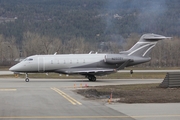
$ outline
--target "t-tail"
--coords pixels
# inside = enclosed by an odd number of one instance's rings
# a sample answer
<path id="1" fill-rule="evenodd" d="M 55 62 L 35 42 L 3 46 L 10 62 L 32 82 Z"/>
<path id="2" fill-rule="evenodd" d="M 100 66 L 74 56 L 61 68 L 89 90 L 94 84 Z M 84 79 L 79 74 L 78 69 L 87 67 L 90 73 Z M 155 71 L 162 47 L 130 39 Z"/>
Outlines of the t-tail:
<path id="1" fill-rule="evenodd" d="M 129 56 L 133 56 L 145 58 L 150 58 L 150 56 L 149 56 L 151 52 L 153 47 L 155 47 L 156 43 L 160 40 L 166 39 L 170 37 L 161 36 L 163 35 L 151 34 L 146 34 L 142 35 L 139 41 L 131 48 L 127 51 L 123 51 L 119 53 L 127 54 Z"/>

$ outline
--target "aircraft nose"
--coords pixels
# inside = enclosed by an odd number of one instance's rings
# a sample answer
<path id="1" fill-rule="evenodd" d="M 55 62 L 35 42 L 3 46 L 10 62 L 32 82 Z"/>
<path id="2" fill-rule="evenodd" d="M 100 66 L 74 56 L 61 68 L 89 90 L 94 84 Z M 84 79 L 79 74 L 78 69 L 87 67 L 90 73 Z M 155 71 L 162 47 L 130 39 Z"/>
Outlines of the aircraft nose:
<path id="1" fill-rule="evenodd" d="M 14 67 L 13 65 L 10 69 L 9 67 L 9 71 L 14 71 Z"/>
<path id="2" fill-rule="evenodd" d="M 8 70 L 13 72 L 18 71 L 18 68 L 20 68 L 16 65 L 13 66 Z"/>

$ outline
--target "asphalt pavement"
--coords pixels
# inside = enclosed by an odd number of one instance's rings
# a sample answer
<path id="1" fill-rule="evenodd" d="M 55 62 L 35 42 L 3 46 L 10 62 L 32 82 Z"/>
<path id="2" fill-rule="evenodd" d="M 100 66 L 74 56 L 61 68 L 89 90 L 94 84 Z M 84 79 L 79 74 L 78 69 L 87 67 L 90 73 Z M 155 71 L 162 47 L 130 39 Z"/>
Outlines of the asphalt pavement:
<path id="1" fill-rule="evenodd" d="M 180 103 L 168 104 L 110 104 L 106 101 L 102 101 L 90 100 L 80 95 L 75 93 L 74 90 L 79 89 L 84 89 L 83 87 L 91 86 L 104 85 L 114 84 L 116 85 L 120 84 L 159 83 L 163 81 L 160 79 L 156 79 L 140 80 L 136 79 L 126 80 L 127 79 L 121 80 L 116 79 L 110 80 L 105 80 L 103 79 L 96 82 L 90 82 L 85 79 L 77 80 L 79 79 L 30 79 L 30 82 L 26 82 L 21 78 L 0 78 L 0 119 L 10 120 L 19 119 L 37 120 L 41 119 L 54 120 L 58 119 L 77 120 L 90 120 L 94 119 L 99 120 L 110 120 L 108 119 L 117 120 L 148 120 L 153 119 L 164 120 L 168 119 L 175 120 L 180 119 Z"/>
<path id="2" fill-rule="evenodd" d="M 65 119 L 72 120 L 70 119 L 77 120 L 83 119 L 90 120 L 94 119 L 103 120 L 110 120 L 108 119 L 119 120 L 120 118 L 123 120 L 134 120 L 134 119 L 118 111 L 104 105 L 104 103 L 86 99 L 82 96 L 75 93 L 73 90 L 78 89 L 82 87 L 86 84 L 90 85 L 89 84 L 80 80 L 77 82 L 73 80 L 64 80 L 52 79 L 54 80 L 48 79 L 32 79 L 28 83 L 23 80 L 25 79 L 15 78 L 0 78 L 0 119 L 12 120 L 13 119 L 26 119 L 30 120 L 46 119 L 50 120 L 55 119 Z"/>

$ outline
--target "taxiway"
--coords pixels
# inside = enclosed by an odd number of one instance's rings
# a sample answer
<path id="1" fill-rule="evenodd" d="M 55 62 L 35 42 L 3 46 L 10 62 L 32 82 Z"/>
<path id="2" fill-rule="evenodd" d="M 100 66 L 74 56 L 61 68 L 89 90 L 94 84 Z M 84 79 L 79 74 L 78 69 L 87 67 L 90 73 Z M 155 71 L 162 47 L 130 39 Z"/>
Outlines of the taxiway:
<path id="1" fill-rule="evenodd" d="M 135 104 L 109 104 L 106 102 L 100 102 L 98 101 L 85 99 L 83 96 L 77 94 L 72 90 L 79 89 L 84 89 L 81 87 L 90 86 L 107 85 L 111 84 L 112 85 L 124 84 L 155 83 L 159 83 L 163 81 L 161 79 L 135 80 L 134 79 L 128 80 L 117 80 L 119 79 L 105 80 L 103 79 L 96 82 L 90 82 L 85 79 L 77 80 L 79 79 L 31 79 L 28 83 L 23 80 L 25 79 L 19 78 L 0 78 L 0 119 L 5 119 L 9 120 L 18 119 L 29 119 L 33 120 L 46 119 L 50 120 L 54 119 L 58 119 L 78 120 L 83 119 L 90 120 L 94 119 L 101 120 L 110 120 L 108 119 L 117 120 L 121 119 L 124 120 L 135 120 L 157 119 L 161 120 L 168 119 L 174 120 L 176 119 L 180 119 L 180 107 L 173 108 L 176 110 L 176 113 L 173 112 L 172 108 L 168 107 L 164 109 L 171 104 L 160 104 L 143 106 L 139 104 L 133 105 Z M 176 102 L 175 106 L 180 106 L 180 104 Z M 154 112 L 155 109 L 160 112 Z M 145 110 L 147 112 L 141 112 Z"/>

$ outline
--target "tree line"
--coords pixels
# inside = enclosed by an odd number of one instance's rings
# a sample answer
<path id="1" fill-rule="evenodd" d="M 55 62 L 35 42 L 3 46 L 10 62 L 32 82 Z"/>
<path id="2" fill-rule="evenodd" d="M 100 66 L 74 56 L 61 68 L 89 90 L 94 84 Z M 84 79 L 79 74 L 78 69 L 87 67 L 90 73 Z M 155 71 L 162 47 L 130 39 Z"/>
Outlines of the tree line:
<path id="1" fill-rule="evenodd" d="M 77 54 L 86 53 L 86 54 L 92 51 L 100 53 L 117 53 L 121 51 L 127 50 L 130 48 L 140 39 L 141 35 L 140 35 L 136 33 L 130 34 L 131 35 L 127 38 L 120 44 L 116 41 L 107 42 L 99 44 L 95 43 L 93 44 L 88 42 L 83 39 L 85 38 L 73 38 L 68 41 L 63 42 L 61 39 L 57 38 L 52 38 L 47 36 L 43 36 L 39 34 L 35 33 L 27 32 L 23 34 L 23 38 L 24 40 L 21 47 L 18 45 L 15 38 L 14 37 L 10 38 L 6 38 L 2 35 L 0 35 L 0 65 L 11 65 L 13 64 L 15 60 L 19 60 L 19 58 L 24 58 L 31 55 L 48 54 L 53 54 L 56 52 L 59 54 Z M 151 53 L 152 59 L 151 61 L 145 64 L 140 65 L 140 67 L 180 67 L 180 38 L 178 37 L 173 37 L 172 39 L 159 41 Z"/>
<path id="2" fill-rule="evenodd" d="M 60 0 L 0 0 L 0 65 L 8 65 L 13 63 L 16 58 L 25 57 L 35 54 L 53 54 L 57 52 L 60 54 L 71 53 L 89 53 L 90 51 L 110 53 L 117 53 L 120 51 L 129 49 L 139 38 L 143 33 L 155 33 L 167 36 L 172 36 L 174 40 L 166 41 L 160 41 L 154 49 L 152 53 L 152 61 L 142 66 L 157 66 L 161 67 L 170 66 L 179 66 L 179 38 L 180 24 L 179 20 L 180 16 L 180 0 L 153 0 L 149 1 L 143 0 L 138 0 L 138 2 L 134 0 Z"/>

